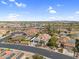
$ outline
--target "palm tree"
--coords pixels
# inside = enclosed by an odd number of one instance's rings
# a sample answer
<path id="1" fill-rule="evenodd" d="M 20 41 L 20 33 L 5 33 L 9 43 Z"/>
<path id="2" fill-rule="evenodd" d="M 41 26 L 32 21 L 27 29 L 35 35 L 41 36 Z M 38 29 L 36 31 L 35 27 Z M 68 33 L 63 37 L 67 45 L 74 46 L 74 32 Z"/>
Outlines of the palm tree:
<path id="1" fill-rule="evenodd" d="M 76 56 L 78 56 L 79 52 L 79 39 L 76 39 L 75 46 L 76 52 L 77 52 Z"/>

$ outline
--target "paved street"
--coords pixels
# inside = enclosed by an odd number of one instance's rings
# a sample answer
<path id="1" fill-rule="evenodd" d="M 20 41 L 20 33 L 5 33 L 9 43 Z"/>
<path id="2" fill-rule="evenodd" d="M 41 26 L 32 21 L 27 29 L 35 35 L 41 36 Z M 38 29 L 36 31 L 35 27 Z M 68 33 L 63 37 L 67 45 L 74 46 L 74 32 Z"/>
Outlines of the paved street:
<path id="1" fill-rule="evenodd" d="M 16 49 L 20 50 L 27 51 L 38 54 L 48 57 L 52 59 L 74 59 L 74 58 L 61 54 L 54 52 L 49 51 L 44 49 L 37 48 L 29 46 L 18 45 L 14 44 L 6 44 L 0 43 L 0 47 L 9 48 Z M 12 33 L 10 33 L 12 34 L 6 37 L 12 36 L 17 33 L 14 33 L 16 32 Z M 7 37 L 3 38 L 0 40 L 0 42 L 1 42 L 5 40 L 6 38 Z"/>
<path id="2" fill-rule="evenodd" d="M 32 52 L 38 54 L 43 55 L 52 59 L 74 59 L 74 58 L 61 54 L 54 52 L 53 52 L 46 50 L 38 48 L 28 46 L 24 46 L 12 44 L 4 44 L 0 43 L 0 47 L 9 48 L 21 50 L 26 51 Z"/>

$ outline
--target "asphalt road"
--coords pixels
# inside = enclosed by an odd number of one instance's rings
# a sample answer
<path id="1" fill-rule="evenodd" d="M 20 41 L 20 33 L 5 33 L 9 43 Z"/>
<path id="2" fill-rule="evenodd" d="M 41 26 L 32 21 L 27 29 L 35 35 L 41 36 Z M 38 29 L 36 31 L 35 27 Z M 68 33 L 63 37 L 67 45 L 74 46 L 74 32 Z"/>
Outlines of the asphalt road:
<path id="1" fill-rule="evenodd" d="M 6 44 L 0 43 L 0 47 L 7 48 L 17 49 L 20 50 L 27 51 L 38 54 L 48 57 L 52 59 L 74 59 L 74 58 L 61 54 L 54 52 L 53 52 L 46 50 L 42 49 L 29 46 L 18 45 L 12 44 Z"/>
<path id="2" fill-rule="evenodd" d="M 18 45 L 14 44 L 6 44 L 0 43 L 0 47 L 9 48 L 16 49 L 20 50 L 27 51 L 38 54 L 48 57 L 52 59 L 74 59 L 74 58 L 61 54 L 54 52 L 49 51 L 44 49 L 37 48 L 29 46 Z M 15 33 L 10 33 L 12 34 L 1 39 L 0 40 L 1 43 L 3 41 L 6 40 L 6 38 L 10 37 L 8 36 L 12 36 L 19 33 L 17 32 L 13 32 Z M 25 35 L 24 32 L 23 34 Z"/>

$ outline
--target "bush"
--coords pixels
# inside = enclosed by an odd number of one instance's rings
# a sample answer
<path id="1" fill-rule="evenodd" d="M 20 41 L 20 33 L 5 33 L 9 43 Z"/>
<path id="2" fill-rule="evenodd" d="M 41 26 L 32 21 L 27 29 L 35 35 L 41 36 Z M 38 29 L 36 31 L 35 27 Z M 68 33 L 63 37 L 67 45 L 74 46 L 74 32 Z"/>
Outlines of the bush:
<path id="1" fill-rule="evenodd" d="M 29 59 L 29 57 L 26 57 L 26 59 Z"/>
<path id="2" fill-rule="evenodd" d="M 59 49 L 58 48 L 58 52 L 63 53 L 63 48 Z"/>
<path id="3" fill-rule="evenodd" d="M 38 55 L 33 55 L 32 58 L 35 59 L 46 59 L 42 56 L 37 54 Z"/>

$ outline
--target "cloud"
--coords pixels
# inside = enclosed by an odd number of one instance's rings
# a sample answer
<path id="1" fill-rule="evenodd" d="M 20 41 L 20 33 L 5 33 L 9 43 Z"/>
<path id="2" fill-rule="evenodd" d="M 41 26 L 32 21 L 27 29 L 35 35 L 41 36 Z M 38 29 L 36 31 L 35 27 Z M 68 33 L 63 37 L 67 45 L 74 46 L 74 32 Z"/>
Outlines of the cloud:
<path id="1" fill-rule="evenodd" d="M 26 4 L 25 4 L 21 2 L 16 2 L 16 0 L 10 0 L 8 1 L 13 3 L 18 7 L 26 7 Z"/>
<path id="2" fill-rule="evenodd" d="M 7 2 L 3 1 L 1 1 L 1 3 L 7 5 Z"/>
<path id="3" fill-rule="evenodd" d="M 50 5 L 48 9 L 49 10 L 53 9 Z"/>
<path id="4" fill-rule="evenodd" d="M 22 3 L 15 2 L 15 5 L 18 7 L 26 7 L 26 4 Z"/>
<path id="5" fill-rule="evenodd" d="M 15 16 L 15 18 L 21 15 L 17 14 L 12 14 L 12 13 L 7 16 L 10 18 L 14 18 Z"/>
<path id="6" fill-rule="evenodd" d="M 55 21 L 73 21 L 77 20 L 77 17 L 71 16 L 53 16 L 49 17 L 50 20 Z"/>
<path id="7" fill-rule="evenodd" d="M 5 15 L 1 17 L 0 16 L 0 21 L 25 21 L 26 19 L 23 14 L 14 13 L 10 13 L 6 15 Z"/>
<path id="8" fill-rule="evenodd" d="M 65 6 L 63 4 L 59 4 L 55 5 L 58 7 Z"/>
<path id="9" fill-rule="evenodd" d="M 77 14 L 79 14 L 79 11 L 74 12 Z"/>
<path id="10" fill-rule="evenodd" d="M 57 12 L 54 10 L 49 10 L 49 13 L 54 14 Z"/>
<path id="11" fill-rule="evenodd" d="M 19 16 L 21 15 L 12 13 L 11 14 L 7 14 L 9 15 L 5 18 L 9 21 L 18 21 L 19 20 Z"/>
<path id="12" fill-rule="evenodd" d="M 67 18 L 71 19 L 74 19 L 74 16 L 70 16 Z"/>
<path id="13" fill-rule="evenodd" d="M 55 11 L 57 10 L 55 10 L 50 6 L 49 5 L 48 12 L 52 14 L 58 13 Z"/>
<path id="14" fill-rule="evenodd" d="M 15 2 L 15 0 L 8 0 L 11 2 Z"/>

